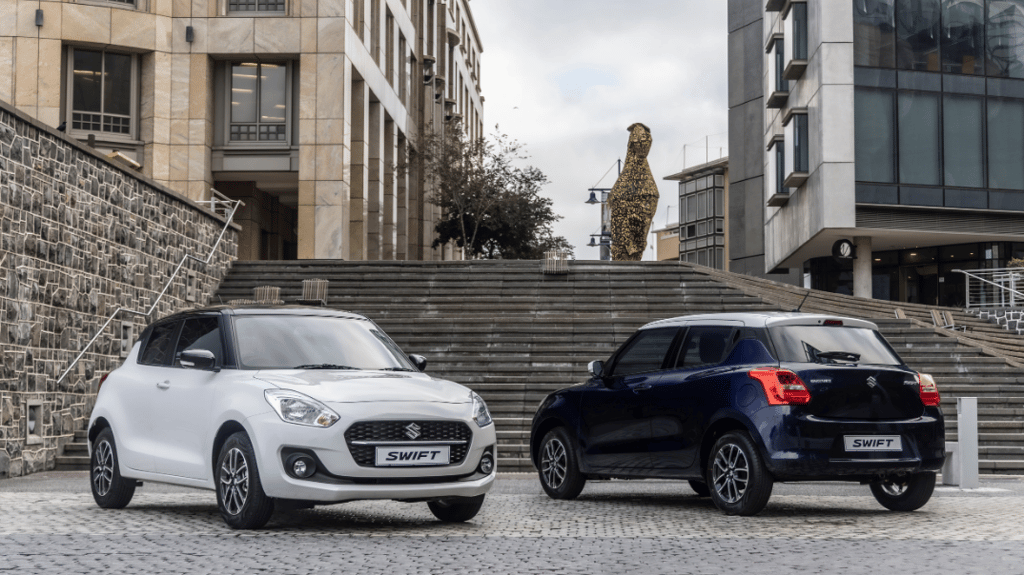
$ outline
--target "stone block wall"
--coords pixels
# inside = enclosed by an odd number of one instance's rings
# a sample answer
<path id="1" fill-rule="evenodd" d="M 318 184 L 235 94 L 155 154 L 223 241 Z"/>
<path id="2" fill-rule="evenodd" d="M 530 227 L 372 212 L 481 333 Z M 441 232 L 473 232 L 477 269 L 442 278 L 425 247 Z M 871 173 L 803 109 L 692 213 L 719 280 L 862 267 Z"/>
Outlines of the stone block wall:
<path id="1" fill-rule="evenodd" d="M 31 119 L 0 101 L 0 478 L 17 476 L 53 468 L 63 445 L 87 424 L 101 376 L 116 368 L 148 322 L 178 310 L 206 304 L 237 252 L 238 225 L 231 224 L 209 265 L 188 260 L 150 318 L 120 312 L 66 379 L 57 380 L 116 308 L 147 312 L 186 253 L 205 260 L 225 226 L 224 220 L 176 193 L 95 153 L 88 147 Z"/>

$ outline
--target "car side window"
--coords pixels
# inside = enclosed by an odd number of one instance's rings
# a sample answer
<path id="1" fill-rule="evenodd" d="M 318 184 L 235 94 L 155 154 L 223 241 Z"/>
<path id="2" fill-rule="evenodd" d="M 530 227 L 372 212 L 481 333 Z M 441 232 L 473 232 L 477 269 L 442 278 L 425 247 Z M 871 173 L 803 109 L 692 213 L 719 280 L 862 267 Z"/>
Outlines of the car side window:
<path id="1" fill-rule="evenodd" d="M 702 327 L 698 326 L 689 329 L 679 353 L 676 363 L 676 368 L 691 369 L 720 364 L 725 358 L 727 353 L 733 346 L 735 338 L 735 328 L 729 327 Z"/>
<path id="2" fill-rule="evenodd" d="M 678 328 L 661 328 L 641 331 L 619 355 L 613 369 L 613 376 L 624 376 L 655 371 L 662 369 L 665 358 L 678 331 Z"/>
<path id="3" fill-rule="evenodd" d="M 216 356 L 219 364 L 223 358 L 221 334 L 218 317 L 200 317 L 185 320 L 174 356 L 176 366 L 179 366 L 178 357 L 184 351 L 196 349 L 208 350 Z"/>
<path id="4" fill-rule="evenodd" d="M 170 364 L 170 361 L 173 356 L 174 337 L 176 336 L 180 322 L 173 321 L 154 326 L 151 334 L 147 341 L 146 346 L 140 354 L 138 362 L 145 365 L 166 366 Z"/>

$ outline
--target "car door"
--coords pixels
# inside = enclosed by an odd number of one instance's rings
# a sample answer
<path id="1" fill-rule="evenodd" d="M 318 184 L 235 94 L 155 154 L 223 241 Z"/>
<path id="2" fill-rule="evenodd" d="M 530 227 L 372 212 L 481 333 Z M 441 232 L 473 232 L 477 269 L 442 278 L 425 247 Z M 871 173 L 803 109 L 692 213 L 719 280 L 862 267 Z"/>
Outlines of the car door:
<path id="1" fill-rule="evenodd" d="M 691 326 L 684 336 L 672 369 L 668 369 L 646 394 L 650 399 L 650 417 L 652 428 L 651 452 L 652 466 L 656 475 L 676 476 L 696 465 L 704 428 L 711 413 L 706 413 L 719 403 L 716 398 L 716 393 L 728 402 L 729 379 L 717 369 L 735 343 L 737 328 L 729 325 Z"/>
<path id="2" fill-rule="evenodd" d="M 115 412 L 122 415 L 120 419 L 111 422 L 117 436 L 119 457 L 123 465 L 131 469 L 148 472 L 155 472 L 155 454 L 160 451 L 161 445 L 153 425 L 153 414 L 160 409 L 160 390 L 158 385 L 169 377 L 174 348 L 181 321 L 168 321 L 153 325 L 144 341 L 135 364 L 122 367 L 127 371 L 124 383 L 117 388 L 116 400 L 119 404 Z"/>
<path id="3" fill-rule="evenodd" d="M 649 416 L 649 398 L 645 393 L 659 378 L 667 355 L 679 331 L 678 327 L 643 330 L 634 335 L 613 357 L 609 364 L 610 373 L 604 377 L 591 379 L 584 391 L 581 400 L 580 434 L 583 468 L 590 472 L 608 473 L 614 475 L 641 475 L 651 468 L 648 445 L 651 435 Z"/>
<path id="4" fill-rule="evenodd" d="M 204 479 L 210 476 L 211 470 L 207 462 L 208 447 L 211 443 L 212 427 L 211 415 L 215 398 L 217 372 L 182 368 L 178 359 L 180 353 L 187 350 L 204 349 L 213 352 L 218 359 L 217 365 L 223 365 L 224 350 L 219 314 L 189 318 L 184 320 L 174 353 L 173 367 L 168 369 L 169 375 L 159 386 L 160 406 L 153 414 L 154 433 L 159 437 L 160 449 L 156 455 L 156 470 L 163 474 L 194 479 Z"/>

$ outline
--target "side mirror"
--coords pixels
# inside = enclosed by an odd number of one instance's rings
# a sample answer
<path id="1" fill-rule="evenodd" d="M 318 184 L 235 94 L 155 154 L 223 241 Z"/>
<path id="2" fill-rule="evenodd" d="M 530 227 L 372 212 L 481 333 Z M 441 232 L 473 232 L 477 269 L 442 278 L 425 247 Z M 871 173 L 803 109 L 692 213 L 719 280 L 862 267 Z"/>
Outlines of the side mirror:
<path id="1" fill-rule="evenodd" d="M 212 370 L 217 371 L 216 365 L 217 359 L 212 351 L 201 349 L 195 349 L 181 352 L 178 357 L 180 366 L 187 369 Z"/>
<path id="2" fill-rule="evenodd" d="M 413 354 L 409 354 L 408 357 L 413 363 L 418 370 L 422 372 L 426 370 L 427 364 L 427 359 L 420 355 Z"/>
<path id="3" fill-rule="evenodd" d="M 603 361 L 599 360 L 595 360 L 588 364 L 588 372 L 594 377 L 598 378 L 603 377 L 604 373 L 604 365 Z"/>

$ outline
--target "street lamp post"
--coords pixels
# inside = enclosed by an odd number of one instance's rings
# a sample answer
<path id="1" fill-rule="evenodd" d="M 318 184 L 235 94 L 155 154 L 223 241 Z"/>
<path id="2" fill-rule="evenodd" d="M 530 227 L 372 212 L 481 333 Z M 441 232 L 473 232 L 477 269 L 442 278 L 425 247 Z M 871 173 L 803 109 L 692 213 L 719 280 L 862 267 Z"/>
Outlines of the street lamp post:
<path id="1" fill-rule="evenodd" d="M 608 198 L 611 188 L 604 188 L 592 187 L 588 189 L 590 193 L 589 199 L 585 203 L 589 205 L 601 204 L 600 223 L 600 234 L 591 234 L 591 240 L 587 247 L 600 247 L 600 259 L 604 261 L 611 261 L 610 246 L 612 242 L 610 227 L 610 207 L 608 203 Z M 618 174 L 621 175 L 621 160 L 617 160 Z M 598 238 L 597 242 L 594 238 Z"/>

